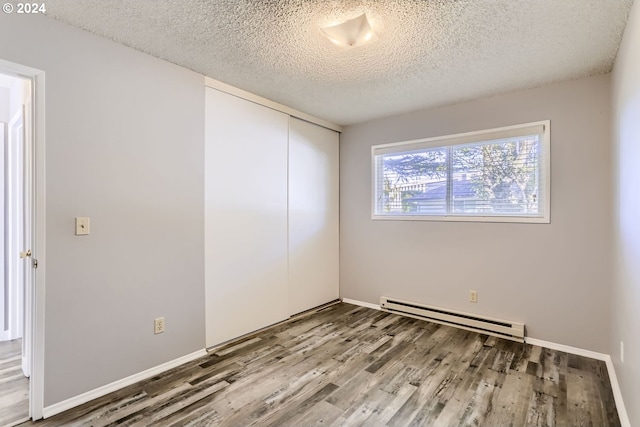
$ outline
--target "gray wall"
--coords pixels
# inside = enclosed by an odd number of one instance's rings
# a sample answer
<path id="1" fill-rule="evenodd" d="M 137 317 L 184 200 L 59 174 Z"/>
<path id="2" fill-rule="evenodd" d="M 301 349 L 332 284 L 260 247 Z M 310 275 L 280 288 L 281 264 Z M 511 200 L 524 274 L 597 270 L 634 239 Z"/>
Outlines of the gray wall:
<path id="1" fill-rule="evenodd" d="M 0 58 L 46 71 L 46 278 L 45 407 L 52 404 L 198 350 L 204 347 L 203 225 L 204 81 L 202 76 L 39 15 L 0 15 Z M 74 237 L 74 216 L 91 216 L 91 236 Z M 153 335 L 153 318 L 166 316 L 166 334 Z"/>
<path id="2" fill-rule="evenodd" d="M 616 355 L 620 339 L 626 340 L 626 360 L 638 360 L 640 344 L 629 325 L 638 325 L 640 272 L 624 261 L 617 265 L 613 343 L 608 338 L 610 317 L 611 183 L 609 76 L 602 76 L 384 119 L 347 128 L 341 139 L 341 296 L 376 303 L 383 294 L 527 323 L 529 336 Z M 45 405 L 57 402 L 202 348 L 204 344 L 203 190 L 204 92 L 201 76 L 43 17 L 1 14 L 0 39 L 13 42 L 0 44 L 0 58 L 46 71 L 47 248 Z M 370 145 L 484 129 L 546 119 L 552 120 L 552 224 L 524 224 L 370 221 Z M 638 8 L 636 4 L 615 74 L 619 161 L 638 160 L 638 151 L 627 131 L 638 132 L 627 116 L 638 109 L 638 55 L 632 56 L 630 39 L 638 40 Z M 638 400 L 638 376 L 629 363 L 617 364 L 627 403 Z M 629 232 L 619 223 L 618 231 L 634 238 L 627 247 L 617 240 L 622 260 L 638 259 L 639 236 L 636 228 Z M 629 188 L 620 184 L 620 217 L 639 216 Z M 73 235 L 74 216 L 91 216 L 92 236 L 78 238 Z M 624 166 L 616 176 L 619 183 L 638 182 L 638 171 Z M 153 336 L 152 318 L 166 316 L 167 333 Z M 477 305 L 466 302 L 469 288 L 480 292 Z M 629 406 L 630 418 L 638 423 L 638 414 Z"/>
<path id="3" fill-rule="evenodd" d="M 342 297 L 374 303 L 383 295 L 495 317 L 525 322 L 530 337 L 605 353 L 609 350 L 611 244 L 610 79 L 608 75 L 557 84 L 541 88 L 412 113 L 347 127 L 341 137 L 341 230 L 340 281 Z M 551 224 L 477 223 L 410 221 L 374 221 L 370 220 L 371 176 L 370 145 L 479 130 L 536 121 L 551 119 Z M 478 290 L 478 304 L 467 302 L 470 289 Z"/>
<path id="4" fill-rule="evenodd" d="M 640 49 L 640 4 L 636 1 L 632 8 L 625 34 L 614 69 L 612 84 L 614 159 L 614 186 L 616 197 L 614 201 L 614 237 L 615 271 L 612 304 L 612 328 L 610 353 L 613 359 L 631 425 L 640 426 L 640 408 L 637 404 L 640 400 L 640 335 L 638 331 L 640 324 L 640 144 Z M 620 341 L 624 342 L 624 364 L 620 359 Z"/>

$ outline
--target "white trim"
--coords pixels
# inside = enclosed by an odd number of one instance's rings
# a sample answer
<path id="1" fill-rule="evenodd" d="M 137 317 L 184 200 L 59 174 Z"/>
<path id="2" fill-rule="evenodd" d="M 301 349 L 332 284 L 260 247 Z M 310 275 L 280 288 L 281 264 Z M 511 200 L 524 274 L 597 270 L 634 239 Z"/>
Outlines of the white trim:
<path id="1" fill-rule="evenodd" d="M 525 343 L 560 351 L 590 358 L 598 360 L 605 361 L 611 357 L 607 354 L 601 353 L 557 343 L 550 342 L 529 337 L 525 337 Z"/>
<path id="2" fill-rule="evenodd" d="M 44 376 L 45 310 L 45 227 L 46 223 L 45 206 L 46 197 L 45 191 L 45 71 L 0 59 L 0 69 L 5 73 L 30 79 L 32 83 L 32 116 L 34 157 L 34 190 L 35 194 L 34 207 L 33 239 L 36 244 L 32 247 L 33 259 L 38 259 L 38 267 L 35 271 L 33 285 L 34 291 L 31 296 L 32 311 L 31 356 L 31 374 L 29 388 L 29 416 L 34 420 L 42 418 L 44 403 Z"/>
<path id="3" fill-rule="evenodd" d="M 11 422 L 10 426 L 18 426 L 24 423 L 31 421 L 31 418 L 29 417 L 24 417 L 24 418 L 16 420 Z"/>
<path id="4" fill-rule="evenodd" d="M 45 153 L 46 149 L 45 140 L 45 72 L 35 72 L 32 79 L 33 114 L 34 160 L 34 185 L 35 199 L 34 214 L 35 222 L 33 231 L 34 235 L 35 246 L 32 251 L 38 262 L 38 266 L 34 273 L 32 300 L 33 301 L 32 312 L 33 319 L 32 326 L 32 359 L 30 385 L 30 415 L 34 421 L 43 417 L 44 401 L 45 349 L 45 284 L 46 258 L 45 254 L 46 242 L 46 174 Z"/>
<path id="5" fill-rule="evenodd" d="M 526 337 L 524 342 L 534 345 L 586 357 L 592 358 L 598 360 L 604 361 L 606 365 L 608 373 L 616 407 L 622 427 L 631 427 L 624 403 L 620 387 L 617 378 L 612 360 L 610 355 L 593 351 L 569 346 L 528 337 Z"/>
<path id="6" fill-rule="evenodd" d="M 608 356 L 606 362 L 609 377 L 619 418 L 622 427 L 631 427 L 631 425 L 624 403 L 622 394 L 617 378 L 614 365 L 612 360 L 610 356 Z"/>
<path id="7" fill-rule="evenodd" d="M 354 300 L 346 298 L 341 298 L 342 302 L 350 304 L 369 308 L 377 310 L 381 310 L 380 306 L 378 304 L 374 304 L 357 300 Z"/>
<path id="8" fill-rule="evenodd" d="M 546 224 L 550 223 L 551 182 L 551 131 L 550 120 L 544 120 L 535 122 L 449 135 L 440 136 L 399 142 L 380 144 L 371 146 L 371 220 L 430 221 L 517 223 L 539 223 Z M 389 215 L 376 213 L 376 208 L 379 207 L 377 173 L 381 166 L 379 155 L 437 147 L 448 149 L 453 146 L 462 144 L 503 139 L 530 134 L 538 134 L 542 136 L 540 143 L 543 151 L 541 162 L 543 167 L 544 181 L 540 187 L 544 187 L 544 210 L 538 215 L 523 215 L 519 216 L 511 215 L 474 215 L 454 214 L 450 213 L 445 215 Z M 449 191 L 450 175 L 451 168 L 447 166 L 447 191 Z M 446 157 L 450 163 L 450 156 Z M 380 163 L 376 164 L 377 158 Z"/>
<path id="9" fill-rule="evenodd" d="M 469 222 L 478 222 L 521 223 L 533 223 L 550 224 L 550 218 L 538 217 L 511 216 L 503 215 L 484 216 L 472 215 L 452 215 L 446 216 L 424 215 L 377 215 L 372 213 L 371 219 L 376 221 L 393 220 L 429 221 Z"/>
<path id="10" fill-rule="evenodd" d="M 270 100 L 238 88 L 205 76 L 205 86 L 221 91 L 226 93 L 264 106 L 300 119 L 338 132 L 342 132 L 342 126 L 333 123 L 316 117 Z"/>
<path id="11" fill-rule="evenodd" d="M 162 373 L 168 370 L 207 355 L 205 348 L 143 371 L 95 389 L 89 391 L 55 404 L 45 407 L 43 411 L 44 418 L 50 417 L 110 393 L 121 389 L 137 382 L 144 380 Z"/>

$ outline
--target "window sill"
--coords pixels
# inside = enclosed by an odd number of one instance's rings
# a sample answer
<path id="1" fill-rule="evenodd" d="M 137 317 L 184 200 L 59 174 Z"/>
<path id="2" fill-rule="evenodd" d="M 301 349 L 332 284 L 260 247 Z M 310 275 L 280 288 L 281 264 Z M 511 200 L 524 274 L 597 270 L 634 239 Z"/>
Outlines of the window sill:
<path id="1" fill-rule="evenodd" d="M 411 215 L 374 215 L 370 218 L 373 220 L 411 221 L 425 221 L 448 222 L 480 222 L 503 223 L 526 223 L 549 224 L 550 220 L 549 216 L 543 217 L 528 217 L 506 216 L 466 216 L 462 215 L 452 216 Z"/>

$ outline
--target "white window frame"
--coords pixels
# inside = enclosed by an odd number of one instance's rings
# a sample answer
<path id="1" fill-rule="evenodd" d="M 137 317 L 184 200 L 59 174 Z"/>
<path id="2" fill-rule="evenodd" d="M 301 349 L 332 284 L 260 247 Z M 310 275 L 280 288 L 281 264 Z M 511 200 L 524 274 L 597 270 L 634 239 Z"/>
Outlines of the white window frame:
<path id="1" fill-rule="evenodd" d="M 376 220 L 427 221 L 484 222 L 517 223 L 550 223 L 551 189 L 551 173 L 550 120 L 541 121 L 478 131 L 393 143 L 376 145 L 371 147 L 371 219 Z M 529 128 L 543 128 L 541 144 L 542 151 L 540 172 L 544 174 L 542 187 L 544 192 L 544 201 L 543 212 L 542 216 L 488 215 L 469 215 L 459 214 L 437 215 L 376 215 L 376 193 L 377 189 L 376 176 L 376 155 L 398 151 L 408 151 L 423 148 L 445 147 L 484 141 L 502 139 L 515 136 L 526 135 Z"/>

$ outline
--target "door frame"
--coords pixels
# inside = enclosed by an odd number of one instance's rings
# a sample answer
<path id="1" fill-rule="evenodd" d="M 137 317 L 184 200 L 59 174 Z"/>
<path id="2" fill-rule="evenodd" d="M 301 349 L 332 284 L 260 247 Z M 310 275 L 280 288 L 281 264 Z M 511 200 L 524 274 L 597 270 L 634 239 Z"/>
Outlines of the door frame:
<path id="1" fill-rule="evenodd" d="M 29 79 L 32 87 L 31 100 L 31 122 L 32 148 L 31 152 L 33 165 L 32 176 L 32 256 L 38 262 L 37 267 L 33 271 L 33 281 L 31 299 L 32 314 L 31 323 L 31 371 L 29 395 L 29 416 L 35 420 L 43 418 L 44 400 L 44 379 L 45 307 L 45 191 L 45 73 L 41 70 L 0 59 L 0 71 L 10 75 L 14 75 Z"/>
<path id="2" fill-rule="evenodd" d="M 24 149 L 28 140 L 26 136 L 26 121 L 24 104 L 20 103 L 19 110 L 9 119 L 5 155 L 5 180 L 4 184 L 6 205 L 5 210 L 5 222 L 8 226 L 5 230 L 5 279 L 9 284 L 9 322 L 10 326 L 9 339 L 23 338 L 23 347 L 31 333 L 24 328 L 26 322 L 23 321 L 26 312 L 25 308 L 27 304 L 25 287 L 27 279 L 24 274 L 24 260 L 20 259 L 19 252 L 26 250 L 24 246 L 30 244 L 24 241 L 24 229 L 23 222 L 25 186 L 24 175 L 25 160 Z"/>

